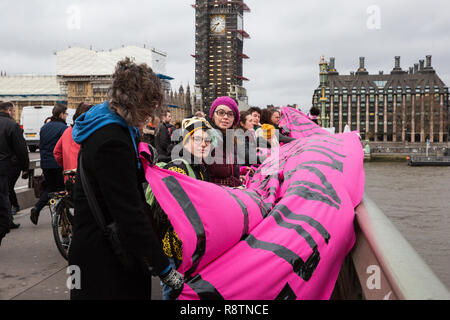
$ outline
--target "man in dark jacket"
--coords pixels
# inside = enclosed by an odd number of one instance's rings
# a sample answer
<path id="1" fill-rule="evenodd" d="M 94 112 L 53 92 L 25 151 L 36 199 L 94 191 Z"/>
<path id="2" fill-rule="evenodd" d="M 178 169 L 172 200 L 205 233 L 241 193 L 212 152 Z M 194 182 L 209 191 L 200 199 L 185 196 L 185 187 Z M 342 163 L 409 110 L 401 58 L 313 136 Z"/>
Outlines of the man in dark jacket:
<path id="1" fill-rule="evenodd" d="M 64 180 L 61 167 L 57 163 L 53 154 L 54 149 L 57 143 L 66 129 L 68 128 L 66 124 L 67 112 L 67 107 L 63 105 L 57 104 L 53 109 L 51 121 L 43 126 L 40 131 L 40 149 L 41 165 L 46 183 L 46 189 L 42 193 L 39 200 L 31 210 L 30 220 L 31 220 L 33 224 L 37 225 L 40 212 L 48 202 L 48 192 L 55 192 L 64 190 Z"/>
<path id="2" fill-rule="evenodd" d="M 155 146 L 158 153 L 158 157 L 157 162 L 171 162 L 171 154 L 173 146 L 171 139 L 172 135 L 175 128 L 170 122 L 172 120 L 171 113 L 167 111 L 161 115 L 161 123 L 158 129 L 155 139 Z"/>
<path id="3" fill-rule="evenodd" d="M 0 244 L 5 235 L 10 231 L 11 228 L 19 227 L 12 222 L 11 205 L 9 199 L 8 175 L 11 170 L 11 158 L 16 156 L 17 162 L 24 173 L 24 177 L 27 173 L 29 168 L 29 160 L 27 148 L 21 128 L 19 126 L 12 118 L 14 111 L 14 105 L 10 102 L 0 103 Z"/>

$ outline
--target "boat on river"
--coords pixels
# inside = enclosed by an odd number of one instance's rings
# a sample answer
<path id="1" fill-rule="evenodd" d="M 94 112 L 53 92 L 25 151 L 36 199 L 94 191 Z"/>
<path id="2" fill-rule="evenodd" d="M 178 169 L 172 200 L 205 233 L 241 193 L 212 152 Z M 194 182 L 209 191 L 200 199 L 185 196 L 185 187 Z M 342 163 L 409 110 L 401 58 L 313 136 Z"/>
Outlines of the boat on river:
<path id="1" fill-rule="evenodd" d="M 422 156 L 412 155 L 407 158 L 408 164 L 410 166 L 450 166 L 450 156 Z"/>

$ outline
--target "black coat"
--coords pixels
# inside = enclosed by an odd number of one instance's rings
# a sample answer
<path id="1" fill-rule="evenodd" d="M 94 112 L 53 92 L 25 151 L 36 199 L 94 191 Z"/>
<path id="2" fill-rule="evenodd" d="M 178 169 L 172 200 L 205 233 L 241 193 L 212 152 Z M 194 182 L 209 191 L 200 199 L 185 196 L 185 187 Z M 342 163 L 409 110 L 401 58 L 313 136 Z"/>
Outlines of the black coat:
<path id="1" fill-rule="evenodd" d="M 75 212 L 74 233 L 69 255 L 69 264 L 79 266 L 81 270 L 81 290 L 71 290 L 71 299 L 151 299 L 151 276 L 147 269 L 142 266 L 141 262 L 144 258 L 153 269 L 153 275 L 158 275 L 169 266 L 169 262 L 162 249 L 151 224 L 149 208 L 146 204 L 142 184 L 144 180 L 143 170 L 137 170 L 137 156 L 128 130 L 116 124 L 110 124 L 95 132 L 83 143 L 79 156 L 83 158 L 83 167 L 92 186 L 93 191 L 106 218 L 107 222 L 114 221 L 118 224 L 120 239 L 129 252 L 136 257 L 136 270 L 131 273 L 125 271 L 95 221 L 93 217 L 83 190 L 79 174 L 77 173 L 74 196 Z"/>
<path id="2" fill-rule="evenodd" d="M 171 153 L 173 148 L 173 144 L 171 140 L 172 134 L 175 128 L 174 126 L 169 123 L 162 123 L 159 127 L 156 134 L 154 142 L 158 155 L 158 162 L 171 162 Z"/>
<path id="3" fill-rule="evenodd" d="M 53 151 L 57 143 L 63 134 L 66 129 L 68 128 L 64 120 L 53 117 L 51 121 L 43 126 L 40 131 L 40 150 L 41 168 L 46 169 L 55 169 L 60 168 L 54 157 Z"/>
<path id="4" fill-rule="evenodd" d="M 7 175 L 9 172 L 14 160 L 14 165 L 18 166 L 21 170 L 25 171 L 29 169 L 29 159 L 27 146 L 23 135 L 23 131 L 17 123 L 5 112 L 0 112 L 0 175 Z"/>

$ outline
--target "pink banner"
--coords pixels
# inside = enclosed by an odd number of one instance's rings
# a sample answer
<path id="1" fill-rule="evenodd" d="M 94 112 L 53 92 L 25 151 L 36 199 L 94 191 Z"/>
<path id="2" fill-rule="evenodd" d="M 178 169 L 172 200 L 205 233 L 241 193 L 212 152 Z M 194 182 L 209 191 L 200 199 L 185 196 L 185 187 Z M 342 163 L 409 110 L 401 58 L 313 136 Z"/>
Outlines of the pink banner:
<path id="1" fill-rule="evenodd" d="M 271 300 L 276 299 L 330 299 L 342 262 L 353 246 L 355 241 L 353 226 L 354 210 L 361 200 L 364 188 L 363 151 L 358 136 L 354 133 L 331 135 L 316 125 L 295 109 L 283 108 L 281 127 L 297 140 L 281 147 L 265 161 L 247 183 L 245 190 L 227 188 L 200 181 L 144 163 L 147 178 L 162 208 L 167 214 L 175 230 L 183 243 L 183 263 L 178 270 L 188 279 L 179 299 Z M 146 145 L 140 144 L 140 152 L 148 152 Z"/>

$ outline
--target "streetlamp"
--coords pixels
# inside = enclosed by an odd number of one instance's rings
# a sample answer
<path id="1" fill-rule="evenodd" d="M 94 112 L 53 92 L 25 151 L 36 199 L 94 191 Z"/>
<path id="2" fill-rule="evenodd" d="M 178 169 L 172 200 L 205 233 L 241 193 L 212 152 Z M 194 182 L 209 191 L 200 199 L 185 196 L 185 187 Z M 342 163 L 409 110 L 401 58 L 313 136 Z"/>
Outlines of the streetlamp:
<path id="1" fill-rule="evenodd" d="M 325 94 L 325 89 L 327 85 L 328 81 L 328 62 L 326 61 L 324 56 L 322 56 L 319 64 L 320 68 L 320 80 L 321 92 L 322 92 L 320 100 L 319 100 L 321 104 L 321 111 L 320 122 L 322 127 L 327 128 L 329 127 L 329 117 L 326 118 L 325 113 L 326 103 L 328 100 Z"/>

